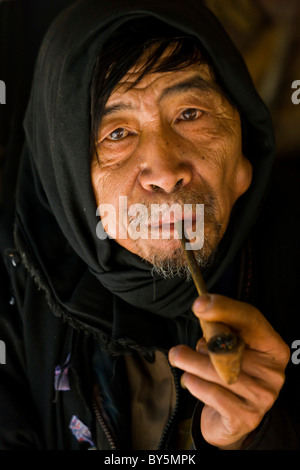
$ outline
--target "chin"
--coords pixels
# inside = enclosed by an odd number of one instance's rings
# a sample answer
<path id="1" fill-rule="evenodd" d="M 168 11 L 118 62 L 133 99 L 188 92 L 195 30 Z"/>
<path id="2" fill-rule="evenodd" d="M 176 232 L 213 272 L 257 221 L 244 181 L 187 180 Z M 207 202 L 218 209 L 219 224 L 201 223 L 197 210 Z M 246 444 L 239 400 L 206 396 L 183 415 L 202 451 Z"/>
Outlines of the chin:
<path id="1" fill-rule="evenodd" d="M 158 277 L 170 278 L 178 275 L 182 277 L 190 278 L 191 274 L 189 269 L 184 251 L 181 244 L 180 240 L 151 240 L 151 244 L 149 243 L 146 244 L 144 240 L 140 240 L 136 248 L 135 252 L 142 260 L 148 264 L 151 269 L 153 276 Z M 208 266 L 213 262 L 214 256 L 216 250 L 206 241 L 201 249 L 194 251 L 198 265 L 202 267 Z"/>

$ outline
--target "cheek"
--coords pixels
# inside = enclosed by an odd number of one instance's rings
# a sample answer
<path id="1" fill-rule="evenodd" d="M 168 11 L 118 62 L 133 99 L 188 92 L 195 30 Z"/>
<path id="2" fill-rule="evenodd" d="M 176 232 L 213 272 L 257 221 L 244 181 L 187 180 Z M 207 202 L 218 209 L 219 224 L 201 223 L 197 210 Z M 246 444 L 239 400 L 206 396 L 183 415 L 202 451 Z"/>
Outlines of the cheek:
<path id="1" fill-rule="evenodd" d="M 242 152 L 242 138 L 240 125 L 236 121 L 224 131 L 223 138 L 219 142 L 216 138 L 216 146 L 213 153 L 213 160 L 215 164 L 216 171 L 216 175 L 219 175 L 220 191 L 229 203 L 232 206 L 236 201 L 248 188 L 251 182 L 252 174 L 251 164 L 244 156 Z"/>
<path id="2" fill-rule="evenodd" d="M 100 219 L 98 228 L 99 238 L 102 238 L 102 229 L 110 236 L 114 239 L 117 237 L 118 225 L 117 226 L 118 216 L 118 195 L 115 194 L 114 180 L 109 177 L 109 173 L 106 171 L 101 169 L 98 165 L 93 168 L 92 166 L 91 176 L 93 189 L 97 206 L 97 215 Z"/>
<path id="3" fill-rule="evenodd" d="M 97 205 L 101 204 L 114 203 L 117 197 L 120 192 L 120 186 L 123 178 L 118 178 L 114 171 L 108 167 L 102 167 L 97 162 L 92 164 L 91 171 L 91 177 L 93 189 Z"/>
<path id="4" fill-rule="evenodd" d="M 197 164 L 197 172 L 209 185 L 212 189 L 216 197 L 218 210 L 218 221 L 225 227 L 228 222 L 232 208 L 238 198 L 249 188 L 252 178 L 252 167 L 248 159 L 245 158 L 241 152 L 241 143 L 239 134 L 233 133 L 226 138 L 222 139 L 215 138 L 209 145 L 202 145 Z"/>
<path id="5" fill-rule="evenodd" d="M 93 189 L 98 210 L 97 215 L 101 216 L 101 221 L 104 229 L 111 237 L 117 240 L 120 238 L 127 237 L 126 227 L 128 203 L 128 195 L 130 194 L 131 182 L 130 178 L 124 172 L 122 168 L 101 167 L 96 160 L 91 167 L 91 177 Z"/>

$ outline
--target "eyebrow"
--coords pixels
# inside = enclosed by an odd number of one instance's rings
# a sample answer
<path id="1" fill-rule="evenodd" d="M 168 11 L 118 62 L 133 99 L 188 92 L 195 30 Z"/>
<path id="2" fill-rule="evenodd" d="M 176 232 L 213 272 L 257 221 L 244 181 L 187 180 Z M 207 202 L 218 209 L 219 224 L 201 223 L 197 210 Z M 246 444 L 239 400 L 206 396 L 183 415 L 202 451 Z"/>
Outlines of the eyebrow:
<path id="1" fill-rule="evenodd" d="M 199 90 L 205 93 L 220 93 L 220 90 L 217 84 L 213 82 L 209 82 L 203 78 L 197 75 L 186 80 L 173 85 L 163 90 L 159 98 L 159 103 L 168 97 L 184 92 L 194 90 Z M 135 107 L 131 104 L 119 103 L 121 104 L 110 105 L 112 106 L 106 106 L 103 111 L 102 118 L 103 118 L 121 111 L 135 110 Z"/>
<path id="2" fill-rule="evenodd" d="M 163 101 L 167 97 L 178 94 L 182 92 L 194 90 L 199 90 L 205 93 L 212 93 L 221 92 L 217 84 L 213 82 L 209 82 L 203 78 L 199 76 L 195 76 L 171 86 L 163 90 L 162 94 L 160 95 L 159 102 Z"/>
<path id="3" fill-rule="evenodd" d="M 129 110 L 133 110 L 135 109 L 133 105 L 129 104 L 115 104 L 117 105 L 113 105 L 105 107 L 102 114 L 102 118 L 106 117 L 112 114 L 116 113 L 120 111 Z"/>

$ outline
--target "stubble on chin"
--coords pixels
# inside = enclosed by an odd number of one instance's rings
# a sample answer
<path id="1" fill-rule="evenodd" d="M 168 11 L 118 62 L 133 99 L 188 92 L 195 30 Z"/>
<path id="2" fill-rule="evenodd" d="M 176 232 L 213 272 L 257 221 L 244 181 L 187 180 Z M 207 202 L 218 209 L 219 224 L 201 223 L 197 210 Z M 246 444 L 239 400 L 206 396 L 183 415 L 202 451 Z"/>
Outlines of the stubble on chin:
<path id="1" fill-rule="evenodd" d="M 188 280 L 191 279 L 191 274 L 184 251 L 179 240 L 175 242 L 167 244 L 160 240 L 156 240 L 150 245 L 145 246 L 141 240 L 136 252 L 139 257 L 151 268 L 151 273 L 154 278 L 159 278 L 170 279 L 179 276 Z M 194 252 L 198 265 L 202 268 L 208 267 L 213 263 L 221 237 L 221 226 L 215 220 L 213 234 L 209 238 L 205 235 L 203 247 L 199 250 L 195 250 Z"/>

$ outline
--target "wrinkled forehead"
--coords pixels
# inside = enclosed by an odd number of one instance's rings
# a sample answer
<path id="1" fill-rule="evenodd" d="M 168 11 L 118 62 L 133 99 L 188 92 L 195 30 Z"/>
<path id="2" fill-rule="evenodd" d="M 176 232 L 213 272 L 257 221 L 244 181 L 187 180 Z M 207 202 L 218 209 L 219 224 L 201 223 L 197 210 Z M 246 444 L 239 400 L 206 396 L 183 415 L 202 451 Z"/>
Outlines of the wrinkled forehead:
<path id="1" fill-rule="evenodd" d="M 134 87 L 138 88 L 142 88 L 149 85 L 151 82 L 164 75 L 170 79 L 174 74 L 181 75 L 186 75 L 192 72 L 199 74 L 204 79 L 211 83 L 216 82 L 215 75 L 211 65 L 209 65 L 204 61 L 200 49 L 197 58 L 195 58 L 194 63 L 180 64 L 176 67 L 172 67 L 168 70 L 167 65 L 162 67 L 162 64 L 172 63 L 172 59 L 175 52 L 175 46 L 170 44 L 151 68 L 151 57 L 153 52 L 157 46 L 153 45 L 147 48 L 135 64 L 126 72 L 112 92 L 113 93 L 121 87 L 123 87 L 123 90 Z M 148 73 L 144 73 L 146 69 Z"/>
<path id="2" fill-rule="evenodd" d="M 103 124 L 110 117 L 120 115 L 124 112 L 133 112 L 150 110 L 159 112 L 171 104 L 182 102 L 195 102 L 200 103 L 199 98 L 202 104 L 211 105 L 220 112 L 230 111 L 232 115 L 235 114 L 235 107 L 228 101 L 215 80 L 207 64 L 197 64 L 178 70 L 162 72 L 150 72 L 144 76 L 139 81 L 139 70 L 134 67 L 125 75 L 115 88 L 109 97 L 103 109 Z"/>
<path id="3" fill-rule="evenodd" d="M 133 68 L 124 76 L 113 90 L 108 99 L 107 105 L 116 99 L 119 99 L 122 95 L 138 93 L 142 96 L 141 92 L 145 93 L 150 90 L 159 95 L 163 93 L 166 95 L 169 90 L 176 86 L 177 92 L 183 92 L 193 88 L 201 89 L 205 93 L 215 93 L 222 94 L 220 89 L 209 70 L 208 66 L 204 65 L 194 65 L 179 70 L 160 72 L 150 72 L 148 73 L 140 79 L 140 73 Z"/>

